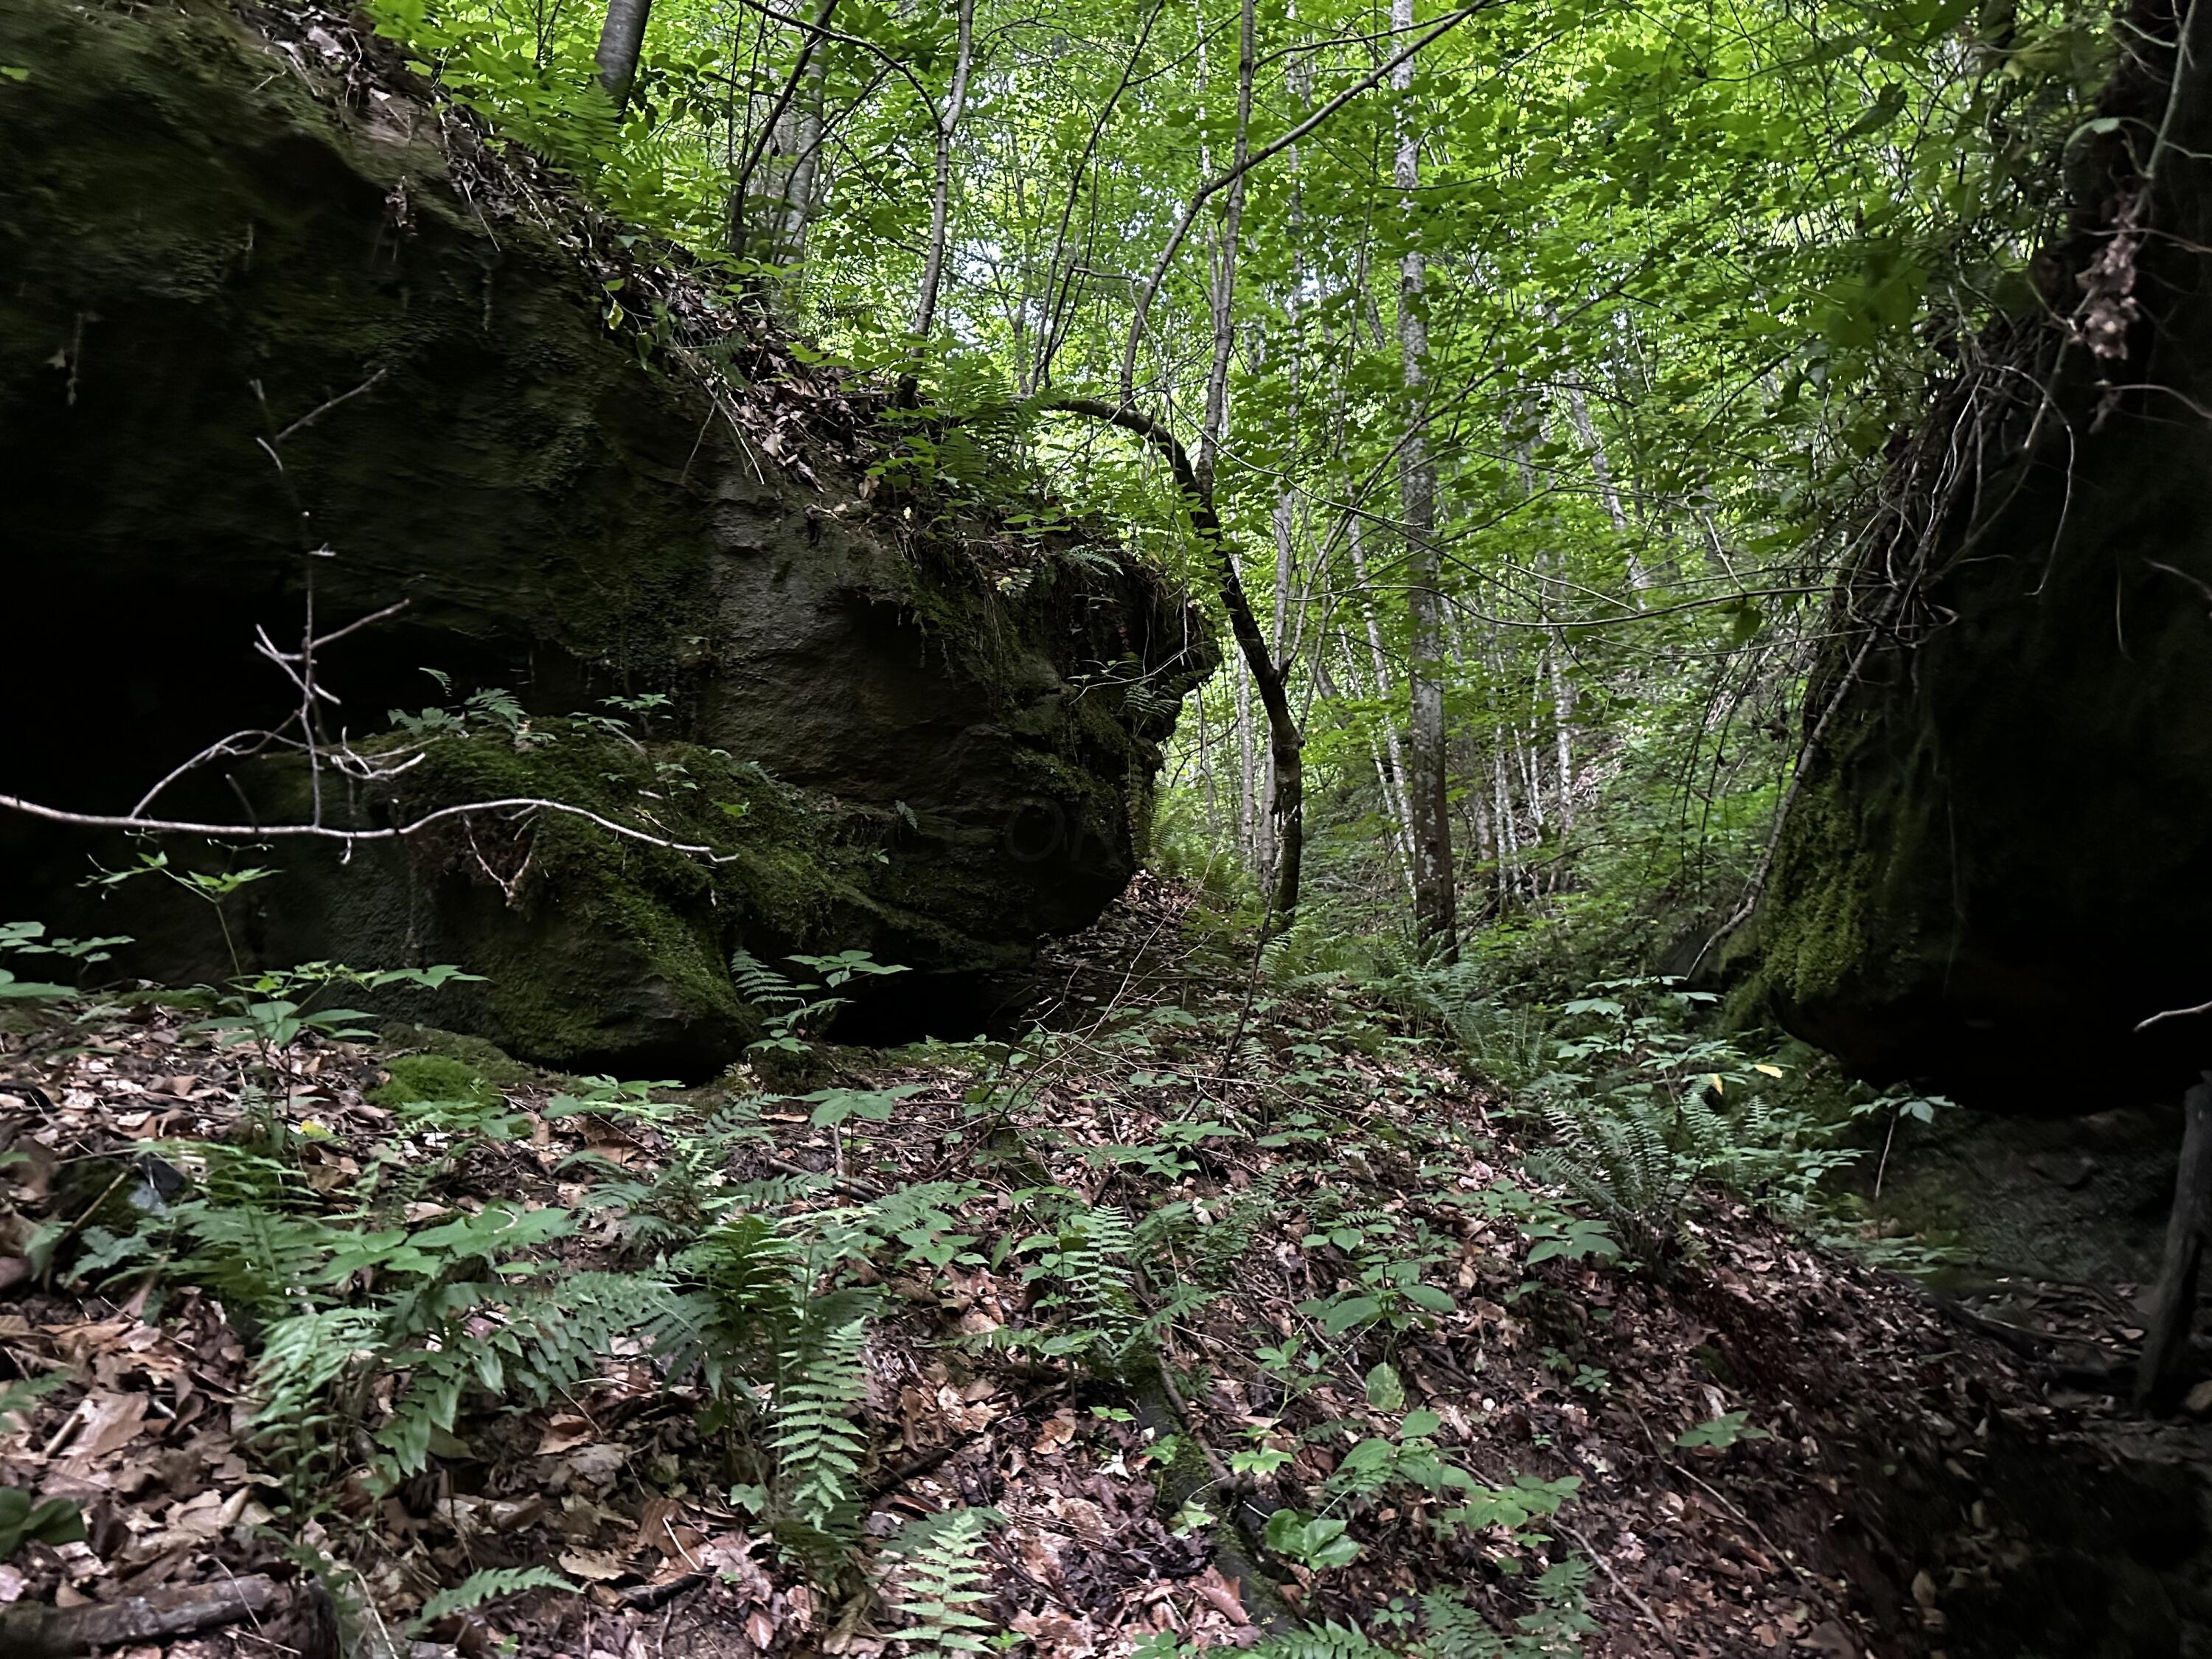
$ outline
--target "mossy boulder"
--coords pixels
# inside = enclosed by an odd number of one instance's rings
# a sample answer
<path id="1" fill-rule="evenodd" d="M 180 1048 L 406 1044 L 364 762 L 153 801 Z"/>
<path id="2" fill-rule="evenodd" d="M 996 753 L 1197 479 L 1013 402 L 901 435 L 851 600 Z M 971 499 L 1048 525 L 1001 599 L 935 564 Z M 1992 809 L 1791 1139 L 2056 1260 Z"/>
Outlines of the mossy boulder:
<path id="1" fill-rule="evenodd" d="M 2158 231 L 2137 245 L 2101 222 L 2117 190 L 2087 190 L 2069 267 L 2085 274 L 2050 297 L 2069 307 L 2123 255 L 2129 291 L 2123 357 L 2095 358 L 2080 340 L 2020 325 L 1984 345 L 2014 364 L 1945 394 L 1930 421 L 1931 441 L 1961 487 L 1947 506 L 1915 495 L 1893 504 L 1902 521 L 1936 520 L 1924 563 L 1885 520 L 1838 593 L 1837 635 L 1808 698 L 1819 729 L 1753 928 L 1731 948 L 1757 969 L 1737 1000 L 1747 1017 L 1767 1013 L 1873 1079 L 1917 1078 L 1996 1109 L 2094 1111 L 2130 1098 L 2173 1097 L 2212 1061 L 2212 1016 L 2141 1022 L 2212 998 L 2212 100 L 2196 82 L 2169 114 L 2164 83 L 2115 89 L 2110 112 L 2132 97 L 2174 141 L 2147 211 Z M 2119 174 L 2132 165 L 2118 137 L 2094 138 Z"/>
<path id="2" fill-rule="evenodd" d="M 1182 694 L 1215 660 L 1206 633 L 1179 592 L 1114 547 L 1071 533 L 1018 537 L 972 499 L 867 477 L 869 415 L 831 379 L 777 380 L 775 343 L 610 304 L 605 271 L 623 238 L 478 147 L 396 65 L 313 23 L 201 3 L 155 10 L 0 0 L 0 447 L 10 486 L 4 564 L 20 623 L 13 661 L 27 712 L 0 732 L 0 792 L 110 814 L 224 733 L 276 726 L 297 694 L 263 652 L 296 648 L 308 611 L 325 631 L 404 601 L 405 609 L 323 651 L 324 730 L 402 770 L 350 781 L 268 748 L 194 773 L 159 803 L 188 821 L 270 825 L 307 817 L 376 830 L 470 799 L 552 799 L 640 832 L 626 838 L 572 812 L 474 815 L 410 840 L 223 854 L 177 842 L 174 858 L 282 866 L 227 902 L 234 942 L 250 962 L 337 958 L 365 967 L 453 961 L 486 977 L 397 1012 L 480 1033 L 532 1061 L 705 1070 L 732 1058 L 759 1029 L 730 981 L 729 954 L 862 948 L 911 967 L 898 995 L 969 1029 L 1041 936 L 1085 926 L 1136 868 L 1152 779 Z M 143 940 L 118 966 L 159 979 L 215 978 L 230 968 L 206 908 L 155 878 L 108 890 L 92 921 Z M 113 867 L 137 849 L 13 817 L 0 820 L 0 906 L 60 922 L 84 911 L 88 854 Z M 391 733 L 386 714 L 497 690 L 459 725 Z"/>

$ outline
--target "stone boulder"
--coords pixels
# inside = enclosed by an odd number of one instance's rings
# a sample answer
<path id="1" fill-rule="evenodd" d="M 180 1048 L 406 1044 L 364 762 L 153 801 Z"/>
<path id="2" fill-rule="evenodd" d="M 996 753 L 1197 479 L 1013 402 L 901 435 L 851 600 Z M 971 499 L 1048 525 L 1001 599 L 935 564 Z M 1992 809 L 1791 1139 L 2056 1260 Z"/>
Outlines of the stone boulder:
<path id="1" fill-rule="evenodd" d="M 299 696 L 254 642 L 295 647 L 308 607 L 324 632 L 405 600 L 405 609 L 321 652 L 322 729 L 392 776 L 320 781 L 328 822 L 374 828 L 472 799 L 553 798 L 710 854 L 684 854 L 547 812 L 454 819 L 402 845 L 163 842 L 173 868 L 281 867 L 212 908 L 160 873 L 88 893 L 88 858 L 119 868 L 147 848 L 0 814 L 0 913 L 139 938 L 114 966 L 158 979 L 217 978 L 246 966 L 330 957 L 364 967 L 451 961 L 486 976 L 416 1011 L 551 1063 L 704 1071 L 738 1054 L 761 1024 L 731 979 L 730 957 L 860 949 L 913 971 L 883 987 L 872 1030 L 974 1030 L 1038 939 L 1089 923 L 1136 869 L 1156 768 L 1183 694 L 1215 661 L 1206 628 L 1177 591 L 1097 534 L 1009 525 L 1010 487 L 917 472 L 877 410 L 766 334 L 708 316 L 698 276 L 652 263 L 520 158 L 498 156 L 369 41 L 325 15 L 1 2 L 0 125 L 0 416 L 15 710 L 0 734 L 0 791 L 80 811 L 115 814 L 207 744 L 281 720 Z M 315 783 L 297 755 L 265 752 L 201 769 L 158 802 L 191 822 L 275 825 L 311 815 Z M 941 429 L 934 452 L 983 471 L 1015 465 Z"/>
<path id="2" fill-rule="evenodd" d="M 1939 399 L 1920 453 L 1960 483 L 1948 499 L 1899 474 L 1899 511 L 1936 519 L 1925 541 L 1870 533 L 1869 557 L 1844 574 L 1838 631 L 1808 702 L 1817 731 L 1754 927 L 1733 948 L 1757 970 L 1738 1006 L 1773 1017 L 1871 1079 L 1916 1078 L 1993 1109 L 2089 1112 L 2131 1098 L 2171 1098 L 2212 1062 L 2212 1013 L 2140 1024 L 2154 1014 L 2212 1002 L 2212 99 L 2197 75 L 2172 100 L 2155 52 L 2142 53 L 2106 95 L 2107 131 L 2074 146 L 2075 240 L 2038 260 L 2044 306 L 2070 317 L 2063 328 L 2029 316 L 1979 343 L 1984 366 Z M 2140 128 L 2170 145 L 2149 187 L 2126 135 Z"/>

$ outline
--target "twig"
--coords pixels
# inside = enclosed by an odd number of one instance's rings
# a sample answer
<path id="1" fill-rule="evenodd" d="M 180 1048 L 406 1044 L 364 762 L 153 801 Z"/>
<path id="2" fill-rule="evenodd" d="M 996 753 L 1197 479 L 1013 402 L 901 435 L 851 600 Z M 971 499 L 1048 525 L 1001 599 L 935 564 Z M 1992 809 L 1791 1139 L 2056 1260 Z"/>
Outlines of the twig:
<path id="1" fill-rule="evenodd" d="M 364 393 L 379 383 L 390 371 L 386 368 L 378 370 L 365 381 L 351 390 L 338 395 L 292 422 L 276 435 L 275 442 L 280 445 L 298 431 L 312 424 L 325 414 L 353 398 Z"/>
<path id="2" fill-rule="evenodd" d="M 1582 1547 L 1618 1590 L 1644 1618 L 1664 1646 L 1679 1659 L 1688 1659 L 1684 1650 L 1675 1641 L 1650 1605 L 1627 1585 L 1588 1538 L 1575 1528 L 1557 1521 L 1554 1516 L 1555 1524 Z"/>
<path id="3" fill-rule="evenodd" d="M 2212 1012 L 2212 1000 L 2188 1007 L 2164 1010 L 2143 1019 L 2132 1028 L 2134 1032 L 2139 1033 L 2164 1020 Z"/>
<path id="4" fill-rule="evenodd" d="M 834 1189 L 865 1201 L 872 1201 L 882 1195 L 853 1181 L 822 1171 L 808 1170 L 793 1162 L 768 1156 L 762 1160 L 768 1167 L 783 1174 L 812 1179 L 826 1180 Z"/>
<path id="5" fill-rule="evenodd" d="M 72 812 L 10 795 L 0 794 L 0 807 L 48 821 L 84 827 L 260 841 L 281 837 L 327 839 L 348 843 L 404 840 L 437 822 L 471 813 L 500 811 L 548 811 L 580 817 L 622 837 L 681 853 L 704 856 L 715 862 L 729 862 L 736 855 L 717 854 L 712 848 L 649 835 L 574 805 L 541 798 L 513 798 L 468 803 L 437 809 L 400 826 L 368 830 L 345 829 L 316 823 L 258 825 L 222 824 L 146 817 L 137 814 L 95 814 Z"/>

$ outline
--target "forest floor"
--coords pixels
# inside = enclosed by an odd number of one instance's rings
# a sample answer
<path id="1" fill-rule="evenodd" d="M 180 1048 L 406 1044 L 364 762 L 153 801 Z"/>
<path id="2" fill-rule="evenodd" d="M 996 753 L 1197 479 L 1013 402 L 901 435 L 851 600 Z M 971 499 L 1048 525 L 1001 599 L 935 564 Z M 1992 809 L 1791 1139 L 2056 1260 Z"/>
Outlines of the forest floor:
<path id="1" fill-rule="evenodd" d="M 0 1373 L 1 1485 L 82 1506 L 82 1540 L 27 1543 L 0 1568 L 0 1650 L 41 1652 L 21 1610 L 48 1604 L 133 1659 L 350 1651 L 401 1656 L 515 1650 L 533 1659 L 963 1651 L 983 1643 L 1049 1659 L 1160 1655 L 1319 1625 L 1337 1650 L 1402 1640 L 1437 1655 L 2002 1652 L 1964 1629 L 2038 1571 L 2050 1471 L 2118 1430 L 2115 1401 L 2031 1362 L 2125 1346 L 2125 1304 L 2065 1286 L 2016 1286 L 1998 1322 L 1929 1297 L 1714 1193 L 1696 1199 L 1685 1258 L 1661 1273 L 1607 1260 L 1577 1217 L 1518 1169 L 1507 1104 L 1391 1014 L 1341 988 L 1251 987 L 1249 949 L 1198 923 L 1188 891 L 1144 878 L 1103 924 L 1046 960 L 1048 1039 L 817 1054 L 817 1089 L 780 1097 L 742 1074 L 708 1090 L 623 1089 L 508 1069 L 467 1120 L 389 1103 L 420 1031 L 363 1042 L 300 1032 L 280 1053 L 252 1048 L 163 1000 L 76 1006 L 21 1020 L 0 1054 Z M 838 1248 L 806 1261 L 872 1308 L 850 1413 L 865 1430 L 834 1555 L 775 1527 L 777 1482 L 699 1371 L 571 1307 L 579 1362 L 566 1376 L 522 1362 L 523 1294 L 480 1296 L 447 1337 L 509 1357 L 454 1386 L 446 1425 L 400 1432 L 441 1344 L 377 1334 L 402 1285 L 455 1285 L 468 1253 L 557 1301 L 562 1283 L 658 1295 L 688 1226 L 731 1222 L 716 1194 L 774 1199 L 775 1225 Z M 963 1508 L 993 1513 L 933 1600 L 897 1547 L 915 1520 Z M 567 1580 L 416 1619 L 431 1597 L 486 1570 L 538 1567 Z M 269 1358 L 286 1329 L 311 1349 L 288 1373 Z M 981 1622 L 931 1635 L 933 1605 Z M 286 1414 L 270 1397 L 312 1370 Z"/>

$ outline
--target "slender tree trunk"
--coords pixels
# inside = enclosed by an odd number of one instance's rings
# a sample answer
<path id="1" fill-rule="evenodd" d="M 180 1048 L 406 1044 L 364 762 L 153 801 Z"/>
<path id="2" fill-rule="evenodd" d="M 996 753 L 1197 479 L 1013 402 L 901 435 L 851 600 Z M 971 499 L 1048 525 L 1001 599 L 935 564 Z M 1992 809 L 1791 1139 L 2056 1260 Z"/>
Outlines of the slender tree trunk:
<path id="1" fill-rule="evenodd" d="M 953 143 L 963 113 L 973 59 L 975 0 L 958 0 L 957 56 L 954 79 L 945 110 L 938 115 L 930 235 L 915 315 L 913 333 L 925 342 L 934 328 L 945 252 Z"/>
<path id="2" fill-rule="evenodd" d="M 1629 529 L 1629 520 L 1613 477 L 1609 458 L 1602 439 L 1590 415 L 1585 393 L 1578 384 L 1570 384 L 1566 394 L 1571 419 L 1585 453 L 1601 500 L 1617 533 L 1626 536 Z M 1627 572 L 1632 589 L 1640 596 L 1652 586 L 1652 578 L 1632 546 L 1626 552 Z"/>
<path id="3" fill-rule="evenodd" d="M 1573 687 L 1562 665 L 1563 641 L 1557 634 L 1547 653 L 1553 697 L 1558 773 L 1557 781 L 1559 822 L 1563 833 L 1572 827 L 1572 787 L 1574 775 L 1571 738 L 1574 706 Z"/>
<path id="4" fill-rule="evenodd" d="M 641 59 L 642 45 L 649 17 L 651 0 L 609 0 L 595 59 L 599 82 L 619 111 L 625 107 Z"/>
<path id="5" fill-rule="evenodd" d="M 823 118 L 827 55 L 817 49 L 810 58 L 802 89 L 796 100 L 798 112 L 793 132 L 793 160 L 784 191 L 785 205 L 777 253 L 779 264 L 796 266 L 804 258 L 805 235 L 818 199 L 821 150 L 824 141 Z M 818 0 L 814 20 L 817 27 L 827 27 L 829 6 Z"/>
<path id="6" fill-rule="evenodd" d="M 764 112 L 758 135 L 749 145 L 734 173 L 730 191 L 726 240 L 726 250 L 733 255 L 744 258 L 754 245 L 751 221 L 753 182 L 773 147 L 778 132 L 784 130 L 785 117 L 811 72 L 824 38 L 819 31 L 827 27 L 839 0 L 819 0 L 815 29 L 806 31 L 798 57 L 781 88 Z"/>
<path id="7" fill-rule="evenodd" d="M 1361 606 L 1378 701 L 1387 707 L 1395 699 L 1376 611 L 1371 596 L 1361 526 L 1355 517 L 1347 526 L 1347 545 L 1355 577 L 1361 587 Z M 1395 720 L 1383 727 L 1389 769 L 1388 799 L 1407 847 L 1411 848 L 1413 836 L 1407 765 Z M 1409 858 L 1407 867 L 1409 878 L 1414 866 Z"/>
<path id="8" fill-rule="evenodd" d="M 1201 536 L 1212 541 L 1225 608 L 1267 721 L 1272 788 L 1267 801 L 1273 877 L 1269 911 L 1285 923 L 1296 914 L 1301 885 L 1303 845 L 1303 737 L 1291 708 L 1280 665 L 1256 623 L 1215 507 L 1215 471 L 1228 420 L 1227 380 L 1234 344 L 1234 301 L 1257 55 L 1255 0 L 1245 0 L 1241 10 L 1233 179 L 1229 185 L 1216 240 L 1217 256 L 1211 291 L 1212 349 L 1198 453 L 1190 482 L 1211 531 L 1201 527 Z M 1200 524 L 1199 508 L 1193 508 L 1194 526 Z"/>
<path id="9" fill-rule="evenodd" d="M 1251 679 L 1248 671 L 1240 668 L 1236 676 L 1234 708 L 1239 762 L 1239 848 L 1257 879 L 1264 879 L 1267 866 L 1262 861 L 1260 807 L 1259 763 L 1255 750 L 1250 702 Z"/>
<path id="10" fill-rule="evenodd" d="M 2209 1227 L 2212 1229 L 2212 1073 L 2185 1095 L 2185 1134 L 2177 1168 L 2175 1197 L 2170 1215 L 2160 1277 L 2150 1297 L 2145 1317 L 2146 1334 L 2138 1362 L 2134 1398 L 2138 1407 L 2166 1402 L 2172 1391 L 2186 1354 Z"/>
<path id="11" fill-rule="evenodd" d="M 1456 959 L 1455 873 L 1452 854 L 1442 662 L 1437 550 L 1435 543 L 1435 475 L 1420 423 L 1426 396 L 1425 260 L 1412 235 L 1401 263 L 1398 321 L 1408 428 L 1401 453 L 1401 514 L 1408 543 L 1407 576 L 1411 698 L 1411 801 L 1415 861 L 1415 926 L 1419 940 L 1441 960 Z M 1411 98 L 1413 65 L 1409 59 L 1391 75 L 1397 98 L 1397 142 L 1392 176 L 1409 229 L 1418 222 L 1419 133 Z M 1401 32 L 1413 28 L 1413 0 L 1392 0 L 1392 25 Z"/>
<path id="12" fill-rule="evenodd" d="M 1131 407 L 1090 398 L 1066 397 L 1050 398 L 1042 405 L 1109 424 L 1139 436 L 1169 462 L 1195 536 L 1212 563 L 1219 597 L 1265 717 L 1278 783 L 1279 855 L 1272 909 L 1279 921 L 1295 915 L 1301 871 L 1302 738 L 1284 681 L 1243 587 L 1235 550 L 1223 527 L 1209 489 L 1201 482 L 1182 445 L 1165 426 Z"/>

